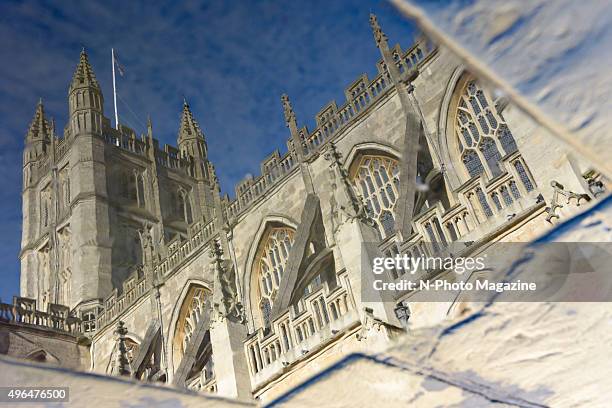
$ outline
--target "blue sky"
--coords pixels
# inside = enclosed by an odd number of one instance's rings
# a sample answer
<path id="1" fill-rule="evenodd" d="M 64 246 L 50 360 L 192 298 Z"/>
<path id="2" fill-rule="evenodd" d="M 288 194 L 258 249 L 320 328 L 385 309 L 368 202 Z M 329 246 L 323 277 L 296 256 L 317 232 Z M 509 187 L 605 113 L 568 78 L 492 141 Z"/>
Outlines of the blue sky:
<path id="1" fill-rule="evenodd" d="M 290 97 L 299 122 L 314 129 L 314 116 L 329 100 L 344 101 L 344 88 L 362 73 L 375 74 L 375 63 L 380 58 L 369 27 L 368 13 L 375 12 L 390 41 L 406 47 L 415 39 L 412 27 L 385 1 L 272 1 L 158 2 L 153 6 L 137 1 L 34 1 L 22 2 L 3 0 L 0 4 L 0 125 L 0 170 L 2 174 L 0 193 L 0 261 L 3 265 L 0 298 L 7 303 L 19 289 L 19 251 L 21 235 L 21 174 L 23 139 L 39 97 L 43 98 L 47 115 L 55 117 L 58 129 L 64 129 L 67 113 L 67 89 L 77 63 L 81 48 L 85 46 L 104 94 L 106 116 L 113 117 L 110 51 L 114 46 L 127 75 L 118 81 L 118 93 L 133 112 L 119 101 L 120 121 L 144 133 L 147 114 L 151 114 L 155 136 L 162 143 L 175 144 L 183 95 L 187 98 L 207 138 L 210 158 L 215 165 L 224 191 L 233 196 L 233 186 L 247 174 L 259 174 L 259 162 L 276 148 L 285 151 L 288 132 L 284 122 L 279 96 L 286 91 Z"/>

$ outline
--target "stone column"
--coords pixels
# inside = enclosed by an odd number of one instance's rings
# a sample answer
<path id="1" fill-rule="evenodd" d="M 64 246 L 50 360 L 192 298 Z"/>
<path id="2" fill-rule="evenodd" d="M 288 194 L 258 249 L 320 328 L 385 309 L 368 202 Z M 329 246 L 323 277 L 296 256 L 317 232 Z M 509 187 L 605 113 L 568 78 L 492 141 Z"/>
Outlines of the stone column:
<path id="1" fill-rule="evenodd" d="M 245 325 L 241 322 L 233 318 L 229 318 L 217 315 L 214 322 L 211 323 L 210 330 L 210 336 L 213 352 L 214 370 L 217 383 L 218 394 L 223 396 L 237 398 L 246 400 L 251 398 L 251 385 L 243 342 L 247 334 Z"/>

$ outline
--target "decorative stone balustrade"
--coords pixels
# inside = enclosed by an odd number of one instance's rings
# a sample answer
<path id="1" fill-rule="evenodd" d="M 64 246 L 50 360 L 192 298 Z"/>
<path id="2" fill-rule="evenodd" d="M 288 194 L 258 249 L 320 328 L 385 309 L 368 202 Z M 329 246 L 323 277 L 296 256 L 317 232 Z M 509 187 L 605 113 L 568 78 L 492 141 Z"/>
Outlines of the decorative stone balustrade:
<path id="1" fill-rule="evenodd" d="M 213 238 L 214 230 L 214 225 L 212 221 L 207 223 L 199 222 L 192 225 L 190 229 L 191 234 L 190 238 L 183 242 L 177 241 L 169 246 L 169 254 L 161 261 L 154 266 L 154 275 L 162 278 L 167 275 L 178 265 L 189 256 L 199 250 Z M 98 316 L 96 325 L 98 329 L 104 327 L 112 322 L 125 310 L 147 293 L 149 287 L 146 276 L 138 269 L 123 284 L 123 293 L 119 297 L 117 289 L 114 289 L 110 296 L 106 298 L 103 305 L 103 309 Z"/>
<path id="2" fill-rule="evenodd" d="M 455 256 L 467 249 L 473 231 L 478 230 L 476 236 L 483 237 L 508 223 L 521 212 L 542 207 L 538 200 L 534 182 L 528 174 L 528 180 L 521 180 L 518 172 L 513 171 L 515 162 L 522 159 L 516 154 L 504 159 L 505 167 L 510 170 L 491 180 L 485 175 L 473 178 L 458 190 L 458 203 L 446 211 L 440 202 L 420 213 L 412 222 L 414 234 L 403 242 L 398 242 L 396 236 L 388 237 L 378 247 L 385 256 L 392 257 L 400 253 L 413 257 L 439 255 L 443 254 L 448 255 L 450 246 Z M 390 271 L 392 279 L 398 279 L 405 271 Z M 455 242 L 462 242 L 462 245 L 450 245 Z"/>
<path id="3" fill-rule="evenodd" d="M 168 255 L 154 267 L 155 275 L 161 277 L 167 275 L 175 266 L 179 264 L 191 254 L 200 249 L 212 239 L 215 231 L 214 222 L 212 221 L 206 223 L 196 223 L 190 228 L 191 236 L 187 240 L 181 243 L 177 243 L 169 248 L 170 250 Z"/>
<path id="4" fill-rule="evenodd" d="M 318 289 L 303 298 L 304 309 L 298 311 L 294 306 L 271 323 L 271 327 L 267 329 L 259 328 L 245 343 L 245 351 L 253 383 L 256 387 L 262 384 L 291 364 L 303 358 L 310 352 L 322 346 L 338 334 L 358 324 L 359 320 L 350 292 L 348 278 L 344 271 L 337 276 L 338 286 L 331 288 L 325 283 Z"/>
<path id="5" fill-rule="evenodd" d="M 137 139 L 134 133 L 126 135 L 115 130 L 108 128 L 104 136 L 105 140 L 107 143 L 115 146 L 138 155 L 145 156 L 147 147 L 145 141 Z"/>
<path id="6" fill-rule="evenodd" d="M 241 184 L 237 190 L 238 194 L 236 199 L 228 204 L 225 210 L 227 218 L 232 218 L 236 216 L 253 201 L 260 196 L 280 179 L 294 168 L 296 161 L 294 154 L 289 152 L 279 159 L 277 163 L 268 165 L 266 173 L 256 179 L 248 179 Z"/>
<path id="7" fill-rule="evenodd" d="M 126 309 L 147 293 L 148 287 L 145 275 L 136 271 L 123 283 L 123 291 L 120 297 L 116 288 L 113 291 L 105 300 L 103 304 L 103 309 L 97 317 L 97 329 L 101 328 L 110 323 Z"/>
<path id="8" fill-rule="evenodd" d="M 403 52 L 398 44 L 392 50 L 392 56 L 401 74 L 409 71 L 417 66 L 433 49 L 433 44 L 424 38 L 421 38 L 410 48 Z M 386 70 L 386 64 L 381 60 L 377 65 L 379 72 L 384 73 Z"/>
<path id="9" fill-rule="evenodd" d="M 54 330 L 75 335 L 81 334 L 81 324 L 80 320 L 69 315 L 69 308 L 65 306 L 54 304 L 48 304 L 47 313 L 36 309 L 36 300 L 27 298 L 14 297 L 13 304 L 0 303 L 0 322 L 16 324 Z"/>
<path id="10" fill-rule="evenodd" d="M 202 392 L 216 394 L 217 392 L 217 383 L 216 378 L 212 378 L 207 380 L 203 380 L 202 376 L 198 376 L 185 386 L 188 389 L 197 392 Z"/>

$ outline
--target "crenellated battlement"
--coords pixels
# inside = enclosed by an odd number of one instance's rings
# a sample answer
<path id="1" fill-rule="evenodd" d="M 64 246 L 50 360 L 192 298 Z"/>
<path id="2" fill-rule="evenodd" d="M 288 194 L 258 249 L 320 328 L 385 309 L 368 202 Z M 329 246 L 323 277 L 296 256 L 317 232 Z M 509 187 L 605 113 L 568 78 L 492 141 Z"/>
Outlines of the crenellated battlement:
<path id="1" fill-rule="evenodd" d="M 306 126 L 300 129 L 303 150 L 307 157 L 314 155 L 325 141 L 337 134 L 390 89 L 390 78 L 382 59 L 376 63 L 378 75 L 371 80 L 365 73 L 353 81 L 345 90 L 346 102 L 339 107 L 335 101 L 328 102 L 315 116 L 316 128 L 310 132 Z M 167 144 L 160 148 L 158 139 L 150 140 L 144 135 L 137 136 L 134 130 L 121 124 L 117 130 L 111 126 L 110 119 L 103 117 L 101 125 L 103 138 L 107 144 L 136 155 L 148 158 L 148 149 L 153 149 L 157 165 L 186 172 L 193 166 L 191 156 L 182 153 L 178 147 Z M 260 176 L 249 175 L 234 187 L 235 198 L 228 203 L 227 215 L 233 217 L 240 213 L 249 203 L 259 196 L 280 178 L 292 170 L 296 161 L 296 154 L 292 139 L 287 139 L 287 152 L 283 154 L 277 149 L 260 163 Z M 435 49 L 425 38 L 420 38 L 413 46 L 403 51 L 398 43 L 392 51 L 398 67 L 401 73 L 406 73 L 417 68 Z M 52 145 L 54 161 L 60 162 L 69 150 L 73 133 L 71 126 L 67 124 L 62 138 L 52 135 Z M 46 153 L 37 161 L 33 175 L 37 179 L 47 174 L 51 166 L 50 154 Z M 189 114 L 189 105 L 185 105 Z"/>
<path id="2" fill-rule="evenodd" d="M 389 74 L 383 61 L 377 63 L 378 76 L 370 80 L 367 74 L 363 74 L 349 85 L 345 90 L 346 102 L 339 107 L 335 101 L 328 102 L 315 116 L 316 128 L 311 132 L 305 126 L 299 130 L 304 155 L 308 158 L 317 154 L 322 145 L 339 134 L 358 118 L 371 106 L 393 89 Z M 292 139 L 287 140 L 288 151 L 282 155 L 277 149 L 261 163 L 261 174 L 256 177 L 250 175 L 238 183 L 235 188 L 236 197 L 227 204 L 226 211 L 227 218 L 234 218 L 247 208 L 254 201 L 286 175 L 294 168 L 297 161 L 297 155 Z M 426 38 L 420 38 L 414 45 L 405 51 L 397 44 L 392 51 L 399 70 L 402 75 L 408 76 L 410 72 L 416 72 L 419 65 L 435 52 L 435 48 Z"/>
<path id="3" fill-rule="evenodd" d="M 105 142 L 120 149 L 148 159 L 148 153 L 149 149 L 153 149 L 156 164 L 171 169 L 177 169 L 187 172 L 191 163 L 190 157 L 182 155 L 177 147 L 165 143 L 162 150 L 157 139 L 152 139 L 152 143 L 142 134 L 139 138 L 133 129 L 120 124 L 120 130 L 109 127 L 104 130 L 103 134 Z"/>
<path id="4" fill-rule="evenodd" d="M 125 225 L 117 230 L 114 239 L 121 243 L 112 249 L 124 257 L 132 254 L 123 247 L 133 248 L 132 236 L 139 238 L 136 230 L 141 231 L 140 216 L 161 223 L 161 237 L 156 237 L 159 246 L 147 278 L 142 268 L 121 270 L 121 286 L 101 290 L 105 295 L 91 297 L 104 299 L 95 323 L 98 328 L 105 326 L 147 293 L 153 279 L 164 279 L 170 276 L 187 260 L 207 245 L 216 235 L 216 220 L 204 210 L 210 180 L 204 135 L 185 100 L 179 128 L 178 146 L 162 145 L 153 137 L 152 124 L 148 123 L 147 133 L 138 135 L 136 131 L 125 125 L 114 128 L 109 118 L 103 116 L 100 105 L 84 105 L 78 94 L 71 95 L 72 103 L 85 113 L 64 127 L 63 137 L 56 136 L 53 123 L 45 119 L 42 103 L 37 109 L 30 139 L 46 141 L 43 150 L 29 165 L 26 178 L 35 184 L 40 180 L 49 176 L 56 181 L 42 186 L 44 200 L 32 206 L 34 224 L 30 240 L 22 248 L 30 249 L 48 231 L 58 225 L 71 226 L 74 207 L 85 203 L 72 198 L 80 197 L 82 186 L 87 194 L 97 186 L 89 181 L 83 184 L 83 178 L 71 174 L 73 166 L 65 166 L 70 151 L 77 148 L 79 159 L 75 164 L 91 160 L 100 163 L 108 157 L 116 156 L 126 168 L 101 169 L 108 170 L 105 187 L 100 190 L 101 196 L 110 195 L 112 204 L 120 203 Z M 300 159 L 312 160 L 326 142 L 336 137 L 367 113 L 370 108 L 393 91 L 390 75 L 380 60 L 377 64 L 378 73 L 373 79 L 364 74 L 358 77 L 345 90 L 346 100 L 340 106 L 334 101 L 325 104 L 315 116 L 316 128 L 311 131 L 306 126 L 296 129 L 299 139 L 288 139 L 286 152 L 275 150 L 260 162 L 260 175 L 247 177 L 235 186 L 235 199 L 224 197 L 221 201 L 222 210 L 229 220 L 236 218 L 273 187 L 277 185 L 296 168 Z M 398 45 L 393 49 L 399 69 L 409 78 L 434 50 L 425 40 L 419 40 L 405 52 Z M 155 171 L 155 167 L 175 170 L 191 177 L 190 181 L 183 177 L 183 184 L 192 183 L 191 201 L 181 203 L 179 195 L 189 193 L 181 183 L 161 172 Z M 99 110 L 101 120 L 93 124 L 87 113 L 89 108 Z M 54 253 L 51 247 L 60 245 L 49 239 L 46 251 Z M 64 270 L 70 259 L 67 254 L 60 269 Z M 43 255 L 21 252 L 23 256 L 42 257 Z M 57 201 L 61 211 L 54 211 L 53 199 Z M 88 64 L 83 53 L 80 65 Z M 125 262 L 136 262 L 131 258 L 126 258 Z M 295 145 L 295 140 L 300 140 L 300 146 Z M 81 139 L 82 135 L 94 140 Z M 70 235 L 70 227 L 64 233 Z"/>

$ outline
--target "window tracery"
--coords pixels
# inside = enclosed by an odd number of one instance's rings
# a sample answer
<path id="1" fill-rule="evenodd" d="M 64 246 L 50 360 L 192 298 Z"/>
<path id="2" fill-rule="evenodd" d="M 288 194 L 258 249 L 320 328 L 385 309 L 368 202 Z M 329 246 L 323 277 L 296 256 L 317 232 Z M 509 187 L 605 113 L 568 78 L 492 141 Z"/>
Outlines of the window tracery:
<path id="1" fill-rule="evenodd" d="M 364 155 L 358 159 L 358 163 L 356 169 L 353 173 L 352 181 L 365 201 L 366 208 L 370 216 L 374 220 L 383 239 L 384 238 L 393 234 L 395 230 L 395 215 L 394 211 L 396 202 L 399 195 L 399 166 L 397 160 L 391 158 L 387 156 L 377 155 Z"/>
<path id="2" fill-rule="evenodd" d="M 183 190 L 179 191 L 179 208 L 180 214 L 183 219 L 187 224 L 191 224 L 193 221 L 193 217 L 190 197 L 189 193 Z"/>
<path id="3" fill-rule="evenodd" d="M 462 160 L 470 177 L 480 176 L 485 170 L 484 162 L 493 178 L 503 173 L 501 164 L 502 157 L 517 151 L 517 146 L 514 138 L 503 118 L 497 111 L 489 95 L 472 80 L 467 83 L 460 97 L 455 122 L 455 131 L 458 141 L 459 150 L 462 155 Z"/>
<path id="4" fill-rule="evenodd" d="M 293 246 L 295 230 L 287 227 L 276 227 L 270 229 L 265 239 L 262 243 L 256 259 L 257 277 L 259 292 L 259 307 L 264 325 L 267 326 L 270 322 L 273 303 L 279 288 L 291 247 Z"/>
<path id="5" fill-rule="evenodd" d="M 513 164 L 517 172 L 522 183 L 527 191 L 528 192 L 534 190 L 534 187 L 528 174 L 526 169 L 521 160 L 516 160 Z"/>
<path id="6" fill-rule="evenodd" d="M 176 325 L 175 334 L 173 344 L 173 360 L 175 368 L 178 367 L 184 354 L 186 348 L 189 343 L 204 312 L 207 298 L 210 296 L 210 292 L 202 286 L 198 285 L 193 285 L 189 290 L 181 307 Z"/>

